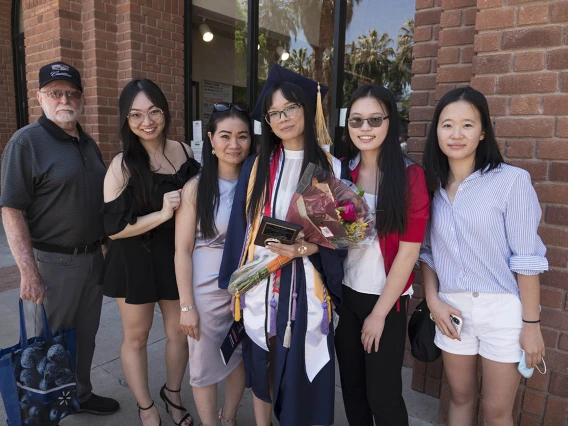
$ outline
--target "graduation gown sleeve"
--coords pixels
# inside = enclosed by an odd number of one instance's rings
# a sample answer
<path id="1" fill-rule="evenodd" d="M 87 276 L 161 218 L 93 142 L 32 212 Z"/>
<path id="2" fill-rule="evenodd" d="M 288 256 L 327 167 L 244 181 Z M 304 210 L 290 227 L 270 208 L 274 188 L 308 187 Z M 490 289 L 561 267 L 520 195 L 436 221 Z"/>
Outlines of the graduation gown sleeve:
<path id="1" fill-rule="evenodd" d="M 247 189 L 251 172 L 256 156 L 250 156 L 243 164 L 235 192 L 231 214 L 229 222 L 223 255 L 219 273 L 218 284 L 220 288 L 227 289 L 232 273 L 238 268 L 246 233 L 247 225 L 246 209 L 247 197 Z"/>

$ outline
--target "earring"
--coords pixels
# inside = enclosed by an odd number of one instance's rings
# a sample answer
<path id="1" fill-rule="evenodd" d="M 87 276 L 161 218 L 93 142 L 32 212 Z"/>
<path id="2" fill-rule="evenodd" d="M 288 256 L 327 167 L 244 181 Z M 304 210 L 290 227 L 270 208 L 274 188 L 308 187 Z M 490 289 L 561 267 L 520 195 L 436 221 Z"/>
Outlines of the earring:
<path id="1" fill-rule="evenodd" d="M 212 154 L 215 155 L 216 153 L 215 149 L 212 149 Z"/>

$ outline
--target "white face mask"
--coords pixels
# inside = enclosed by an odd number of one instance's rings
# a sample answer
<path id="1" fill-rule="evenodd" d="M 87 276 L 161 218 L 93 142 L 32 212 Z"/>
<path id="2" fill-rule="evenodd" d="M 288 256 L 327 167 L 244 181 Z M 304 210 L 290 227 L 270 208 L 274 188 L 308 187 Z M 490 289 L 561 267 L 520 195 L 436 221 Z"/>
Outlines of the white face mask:
<path id="1" fill-rule="evenodd" d="M 521 359 L 518 366 L 518 370 L 523 377 L 528 378 L 532 377 L 532 376 L 534 372 L 534 368 L 528 368 L 526 364 L 526 355 L 524 351 L 523 350 Z M 538 370 L 540 374 L 545 374 L 547 370 L 546 368 L 546 364 L 544 360 L 544 358 L 542 358 L 542 362 L 544 366 L 544 371 L 541 371 L 537 364 L 535 367 Z"/>

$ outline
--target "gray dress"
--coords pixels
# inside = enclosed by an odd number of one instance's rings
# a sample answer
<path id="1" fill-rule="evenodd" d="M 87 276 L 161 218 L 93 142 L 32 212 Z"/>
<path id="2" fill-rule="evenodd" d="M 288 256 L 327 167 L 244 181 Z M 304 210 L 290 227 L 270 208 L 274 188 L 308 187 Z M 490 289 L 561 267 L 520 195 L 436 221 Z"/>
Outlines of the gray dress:
<path id="1" fill-rule="evenodd" d="M 241 344 L 234 352 L 227 365 L 223 362 L 220 352 L 220 347 L 233 322 L 232 314 L 230 309 L 231 301 L 231 295 L 227 290 L 218 288 L 218 275 L 223 253 L 224 245 L 237 181 L 219 179 L 220 200 L 218 210 L 215 217 L 215 223 L 218 233 L 213 239 L 204 240 L 199 229 L 196 230 L 195 245 L 192 258 L 193 264 L 193 289 L 195 302 L 199 316 L 200 341 L 188 337 L 189 346 L 190 386 L 204 387 L 218 383 L 230 374 L 242 361 Z"/>

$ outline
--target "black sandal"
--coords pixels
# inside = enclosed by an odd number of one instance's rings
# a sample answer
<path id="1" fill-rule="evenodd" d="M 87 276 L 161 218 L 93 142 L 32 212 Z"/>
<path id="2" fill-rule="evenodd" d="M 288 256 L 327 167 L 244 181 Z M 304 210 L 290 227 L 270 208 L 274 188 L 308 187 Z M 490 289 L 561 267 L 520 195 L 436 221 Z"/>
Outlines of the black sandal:
<path id="1" fill-rule="evenodd" d="M 151 409 L 153 406 L 154 408 L 154 401 L 151 402 L 153 403 L 149 406 L 145 408 L 141 407 L 137 402 L 137 406 L 139 411 L 139 417 L 142 422 L 142 420 L 140 415 L 141 413 L 141 411 L 145 411 Z M 161 426 L 162 425 L 160 416 L 159 418 L 159 426 Z"/>
<path id="2" fill-rule="evenodd" d="M 166 387 L 167 384 L 164 384 L 160 391 L 160 397 L 164 402 L 167 413 L 170 415 L 169 406 L 178 410 L 182 411 L 186 411 L 186 415 L 177 423 L 173 419 L 173 413 L 172 416 L 172 420 L 176 426 L 180 426 L 188 419 L 190 419 L 190 422 L 188 426 L 192 426 L 194 422 L 191 416 L 186 408 L 182 406 L 179 406 L 171 402 L 171 401 L 166 395 L 164 391 L 166 390 L 173 393 L 179 393 L 182 389 L 176 390 L 171 390 Z"/>

